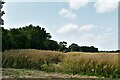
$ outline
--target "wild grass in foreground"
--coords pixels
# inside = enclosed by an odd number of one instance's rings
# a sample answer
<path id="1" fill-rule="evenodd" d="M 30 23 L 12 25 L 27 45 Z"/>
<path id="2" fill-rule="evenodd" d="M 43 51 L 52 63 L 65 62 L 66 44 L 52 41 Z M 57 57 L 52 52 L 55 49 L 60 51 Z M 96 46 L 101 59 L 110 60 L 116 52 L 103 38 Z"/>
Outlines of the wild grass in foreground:
<path id="1" fill-rule="evenodd" d="M 94 76 L 99 76 L 109 78 L 120 78 L 120 66 L 118 60 L 118 55 L 120 58 L 120 54 L 116 53 L 85 53 L 75 52 L 65 53 L 54 51 L 47 51 L 27 49 L 25 50 L 13 50 L 7 51 L 2 53 L 2 67 L 5 68 L 11 68 L 24 69 L 35 69 L 48 72 L 57 72 L 71 74 L 78 74 Z"/>

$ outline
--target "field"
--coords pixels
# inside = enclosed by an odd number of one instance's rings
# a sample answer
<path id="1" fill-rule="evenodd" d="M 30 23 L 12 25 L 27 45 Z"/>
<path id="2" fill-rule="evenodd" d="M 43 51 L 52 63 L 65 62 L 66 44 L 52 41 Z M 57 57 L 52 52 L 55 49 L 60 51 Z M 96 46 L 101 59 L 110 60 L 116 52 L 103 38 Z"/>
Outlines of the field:
<path id="1" fill-rule="evenodd" d="M 120 78 L 120 67 L 118 57 L 119 59 L 120 55 L 117 53 L 92 53 L 74 52 L 65 53 L 54 51 L 47 51 L 41 50 L 28 49 L 24 50 L 12 50 L 3 52 L 2 59 L 2 67 L 5 69 L 9 68 L 22 69 L 34 70 L 43 71 L 48 73 L 52 72 L 53 73 L 59 73 L 73 75 L 80 75 L 95 76 L 109 78 Z M 4 69 L 3 72 L 4 74 Z"/>

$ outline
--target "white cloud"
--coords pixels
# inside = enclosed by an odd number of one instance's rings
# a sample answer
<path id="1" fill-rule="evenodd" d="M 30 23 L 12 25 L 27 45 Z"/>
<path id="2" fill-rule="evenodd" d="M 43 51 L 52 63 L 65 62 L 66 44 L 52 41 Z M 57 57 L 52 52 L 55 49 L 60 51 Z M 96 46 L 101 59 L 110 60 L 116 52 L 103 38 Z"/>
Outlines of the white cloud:
<path id="1" fill-rule="evenodd" d="M 111 38 L 112 36 L 104 34 L 105 33 L 98 34 L 98 35 L 90 33 L 86 33 L 88 34 L 81 35 L 78 42 L 76 42 L 83 46 L 94 46 L 98 48 L 100 49 L 98 50 L 113 50 L 117 49 L 117 42 L 118 42 L 116 38 L 112 39 L 114 38 Z M 111 44 L 112 46 L 113 47 L 110 46 Z"/>
<path id="2" fill-rule="evenodd" d="M 67 24 L 61 27 L 57 32 L 60 33 L 64 33 L 71 32 L 76 30 L 77 31 L 85 32 L 88 31 L 86 32 L 90 31 L 96 27 L 97 26 L 95 26 L 92 24 L 84 25 L 80 27 L 80 26 L 72 23 L 68 23 L 70 24 Z"/>
<path id="3" fill-rule="evenodd" d="M 91 24 L 87 24 L 89 25 L 84 25 L 79 28 L 78 30 L 81 31 L 89 31 L 95 28 L 97 26 L 95 26 Z"/>
<path id="4" fill-rule="evenodd" d="M 88 4 L 89 0 L 68 0 L 68 1 L 70 8 L 75 9 L 80 9 L 78 8 L 84 7 Z"/>
<path id="5" fill-rule="evenodd" d="M 103 27 L 105 28 L 101 30 L 100 27 L 93 24 L 91 24 L 80 26 L 72 23 L 68 23 L 70 24 L 67 24 L 63 26 L 60 28 L 59 29 L 57 32 L 59 33 L 63 33 L 61 34 L 63 35 L 59 34 L 57 36 L 59 35 L 58 41 L 60 40 L 64 40 L 68 42 L 69 46 L 71 43 L 76 43 L 81 46 L 94 46 L 98 48 L 100 49 L 98 50 L 113 50 L 117 49 L 118 40 L 117 42 L 117 36 L 116 36 L 113 34 L 109 32 L 106 31 L 110 31 L 113 29 L 110 27 Z M 91 27 L 85 27 L 81 29 L 81 32 L 79 31 L 79 27 L 80 28 L 84 26 L 88 26 L 88 25 Z M 98 33 L 94 32 L 93 28 L 94 29 L 98 31 Z M 84 32 L 85 31 L 92 31 L 90 32 L 81 33 L 82 32 Z M 69 33 L 69 35 L 67 34 L 65 33 Z M 115 36 L 114 37 L 114 38 L 111 37 Z M 78 37 L 77 38 L 77 39 L 74 38 Z M 111 45 L 113 46 L 110 46 Z"/>
<path id="6" fill-rule="evenodd" d="M 77 17 L 76 13 L 75 15 L 71 10 L 68 10 L 64 8 L 63 8 L 59 11 L 59 15 L 60 15 L 66 18 L 73 19 Z"/>
<path id="7" fill-rule="evenodd" d="M 77 29 L 78 29 L 78 25 L 70 23 L 68 24 L 63 26 L 56 32 L 61 33 L 66 33 L 74 31 Z"/>
<path id="8" fill-rule="evenodd" d="M 94 5 L 94 7 L 95 7 L 97 12 L 100 13 L 110 12 L 114 10 L 118 7 L 118 1 L 120 0 L 97 0 Z"/>
<path id="9" fill-rule="evenodd" d="M 107 30 L 106 28 L 106 32 L 108 32 L 112 30 L 112 28 L 110 26 Z"/>

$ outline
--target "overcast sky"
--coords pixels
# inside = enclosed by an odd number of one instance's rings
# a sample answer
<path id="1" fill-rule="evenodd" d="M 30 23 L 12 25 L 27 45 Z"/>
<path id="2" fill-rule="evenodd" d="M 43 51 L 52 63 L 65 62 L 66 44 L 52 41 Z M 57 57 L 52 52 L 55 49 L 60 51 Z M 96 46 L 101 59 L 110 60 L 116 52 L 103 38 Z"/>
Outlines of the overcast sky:
<path id="1" fill-rule="evenodd" d="M 4 27 L 7 29 L 12 28 L 24 27 L 26 25 L 32 24 L 36 25 L 40 25 L 40 26 L 45 28 L 47 32 L 51 33 L 52 37 L 53 40 L 62 41 L 67 41 L 69 46 L 72 43 L 76 43 L 80 46 L 94 46 L 98 48 L 100 49 L 98 50 L 114 50 L 118 49 L 118 5 L 117 1 L 119 0 L 103 0 L 105 1 L 99 0 L 94 0 L 94 2 L 89 2 L 89 0 L 76 0 L 78 2 L 73 2 L 74 0 L 70 0 L 59 2 L 55 2 L 52 0 L 53 2 L 43 2 L 33 2 L 23 2 L 17 2 L 17 0 L 9 0 L 9 2 L 8 2 L 5 0 L 6 2 L 4 5 L 4 10 L 6 14 L 3 17 L 5 23 Z M 117 2 L 112 2 L 115 1 Z"/>

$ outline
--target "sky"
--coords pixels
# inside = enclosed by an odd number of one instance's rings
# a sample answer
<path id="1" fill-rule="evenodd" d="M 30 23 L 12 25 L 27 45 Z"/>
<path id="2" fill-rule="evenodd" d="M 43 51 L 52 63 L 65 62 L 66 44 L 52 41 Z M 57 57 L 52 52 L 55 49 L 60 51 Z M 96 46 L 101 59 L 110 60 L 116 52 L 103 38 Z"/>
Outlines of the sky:
<path id="1" fill-rule="evenodd" d="M 58 0 L 58 2 L 54 0 L 49 1 L 49 2 L 46 0 L 42 1 L 35 0 L 34 2 L 26 0 L 22 1 L 12 0 L 8 0 L 10 1 L 5 0 L 4 8 L 3 8 L 6 14 L 3 17 L 5 24 L 2 26 L 7 29 L 14 28 L 24 27 L 26 25 L 32 24 L 36 26 L 36 25 L 40 25 L 40 26 L 45 28 L 47 32 L 49 32 L 52 36 L 52 38 L 50 38 L 59 42 L 62 41 L 66 41 L 68 44 L 68 46 L 73 43 L 75 43 L 79 45 L 80 46 L 94 46 L 98 48 L 100 50 L 117 50 L 118 48 L 118 3 L 117 1 L 119 0 L 95 0 L 91 2 L 88 0 L 69 0 L 63 1 Z"/>

